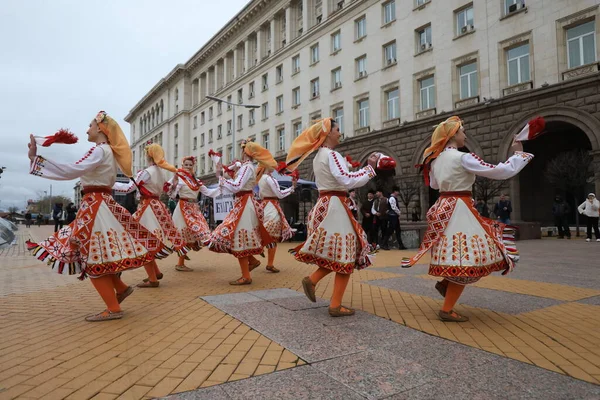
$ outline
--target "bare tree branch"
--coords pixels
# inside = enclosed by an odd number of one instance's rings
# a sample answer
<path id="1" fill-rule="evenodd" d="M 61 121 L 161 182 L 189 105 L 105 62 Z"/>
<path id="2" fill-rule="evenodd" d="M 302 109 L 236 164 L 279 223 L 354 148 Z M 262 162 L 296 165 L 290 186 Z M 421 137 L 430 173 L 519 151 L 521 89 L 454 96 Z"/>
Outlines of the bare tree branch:
<path id="1" fill-rule="evenodd" d="M 479 176 L 477 176 L 475 182 L 473 186 L 473 191 L 476 199 L 482 199 L 485 203 L 487 205 L 489 201 L 500 195 L 503 191 L 506 184 L 506 181 L 495 180 Z"/>
<path id="2" fill-rule="evenodd" d="M 588 150 L 579 150 L 560 153 L 547 164 L 545 172 L 545 178 L 553 185 L 557 188 L 564 190 L 569 190 L 578 189 L 586 185 L 593 176 L 593 172 L 591 168 L 593 159 Z"/>
<path id="3" fill-rule="evenodd" d="M 420 191 L 422 182 L 419 176 L 415 177 L 407 178 L 402 179 L 398 185 L 399 189 L 399 195 L 398 193 L 399 200 L 403 203 L 405 210 L 405 215 L 408 222 L 409 218 L 409 206 L 412 202 L 420 197 Z"/>

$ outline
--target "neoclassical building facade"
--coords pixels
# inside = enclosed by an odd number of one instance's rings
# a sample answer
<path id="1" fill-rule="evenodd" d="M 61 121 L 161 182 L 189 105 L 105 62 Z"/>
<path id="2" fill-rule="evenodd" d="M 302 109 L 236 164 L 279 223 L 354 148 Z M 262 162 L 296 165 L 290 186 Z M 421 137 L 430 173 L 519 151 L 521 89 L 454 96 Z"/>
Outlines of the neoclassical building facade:
<path id="1" fill-rule="evenodd" d="M 164 145 L 168 159 L 176 165 L 185 154 L 198 156 L 198 175 L 209 181 L 214 174 L 208 149 L 222 151 L 226 162 L 234 157 L 233 150 L 245 137 L 252 137 L 282 159 L 294 138 L 313 120 L 330 115 L 340 123 L 344 137 L 340 150 L 364 161 L 373 149 L 388 153 L 398 161 L 396 181 L 412 177 L 435 124 L 456 113 L 465 120 L 469 149 L 496 163 L 505 160 L 512 137 L 532 116 L 543 115 L 548 122 L 547 134 L 525 146 L 537 155 L 533 163 L 519 177 L 507 182 L 507 191 L 513 202 L 515 220 L 547 222 L 555 189 L 542 178 L 547 161 L 560 152 L 580 148 L 589 150 L 594 158 L 595 175 L 586 188 L 600 193 L 600 82 L 598 50 L 600 8 L 597 0 L 291 0 L 256 0 L 249 3 L 186 62 L 175 67 L 135 105 L 125 119 L 129 122 L 135 169 L 144 167 L 143 147 L 149 139 Z M 420 198 L 422 215 L 435 196 L 423 187 Z M 310 180 L 310 162 L 306 161 L 301 172 Z M 206 98 L 209 96 L 232 102 L 234 106 Z"/>

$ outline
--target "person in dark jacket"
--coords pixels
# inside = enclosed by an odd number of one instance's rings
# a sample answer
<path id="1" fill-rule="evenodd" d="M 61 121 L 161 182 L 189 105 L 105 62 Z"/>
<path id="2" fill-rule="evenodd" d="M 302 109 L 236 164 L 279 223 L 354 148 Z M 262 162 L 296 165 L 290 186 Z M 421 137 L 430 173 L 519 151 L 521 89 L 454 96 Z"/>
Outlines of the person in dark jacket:
<path id="1" fill-rule="evenodd" d="M 510 201 L 511 200 L 507 200 L 505 194 L 500 195 L 500 201 L 496 204 L 494 209 L 494 213 L 499 220 L 503 223 L 508 225 L 511 223 L 510 219 L 510 215 L 512 212 L 512 205 Z"/>
<path id="2" fill-rule="evenodd" d="M 370 190 L 367 195 L 367 201 L 363 202 L 361 206 L 362 222 L 362 226 L 365 232 L 368 236 L 368 242 L 373 245 L 377 244 L 373 234 L 373 223 L 374 225 L 372 210 L 374 200 L 375 192 L 372 190 Z"/>
<path id="3" fill-rule="evenodd" d="M 29 211 L 25 213 L 25 223 L 27 228 L 31 227 L 32 221 L 32 216 L 30 212 Z"/>
<path id="4" fill-rule="evenodd" d="M 570 229 L 568 223 L 568 217 L 570 209 L 567 203 L 563 200 L 561 196 L 556 196 L 553 205 L 552 210 L 554 218 L 555 225 L 558 231 L 558 239 L 563 239 L 566 235 L 567 239 L 571 239 L 571 234 Z"/>
<path id="5" fill-rule="evenodd" d="M 76 217 L 77 209 L 74 204 L 72 202 L 67 205 L 66 212 L 67 216 L 66 220 L 66 224 L 68 225 L 74 221 Z"/>
<path id="6" fill-rule="evenodd" d="M 53 210 L 53 212 L 52 217 L 55 223 L 54 232 L 56 232 L 60 229 L 62 229 L 64 223 L 63 204 L 61 203 L 55 203 Z"/>
<path id="7" fill-rule="evenodd" d="M 388 200 L 383 193 L 383 189 L 377 189 L 372 211 L 374 215 L 374 232 L 376 243 L 379 244 L 380 238 L 382 244 L 381 249 L 385 250 L 389 250 L 389 246 L 388 248 L 383 241 L 385 240 L 387 234 L 388 224 L 388 211 L 389 207 Z"/>
<path id="8" fill-rule="evenodd" d="M 489 218 L 489 210 L 486 203 L 482 200 L 484 199 L 478 198 L 477 201 L 476 208 L 478 212 L 482 217 Z"/>

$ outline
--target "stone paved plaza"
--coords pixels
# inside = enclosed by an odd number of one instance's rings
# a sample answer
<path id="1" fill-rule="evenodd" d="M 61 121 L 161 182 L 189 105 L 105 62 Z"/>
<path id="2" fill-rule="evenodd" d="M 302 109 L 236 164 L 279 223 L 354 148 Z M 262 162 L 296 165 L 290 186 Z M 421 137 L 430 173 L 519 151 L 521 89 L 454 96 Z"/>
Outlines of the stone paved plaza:
<path id="1" fill-rule="evenodd" d="M 123 303 L 125 319 L 96 324 L 84 322 L 84 316 L 103 310 L 103 304 L 89 282 L 80 282 L 73 276 L 60 276 L 27 254 L 24 243 L 27 238 L 40 239 L 51 233 L 49 227 L 20 230 L 17 244 L 0 252 L 0 398 L 136 399 L 167 396 L 188 399 L 296 399 L 300 398 L 341 399 L 387 398 L 402 399 L 600 399 L 600 244 L 576 239 L 570 241 L 553 239 L 519 242 L 521 262 L 509 277 L 494 275 L 466 289 L 457 309 L 472 319 L 462 324 L 439 322 L 436 314 L 442 301 L 424 264 L 408 269 L 399 268 L 401 257 L 413 254 L 409 251 L 378 252 L 374 267 L 354 274 L 344 303 L 360 310 L 355 317 L 336 319 L 328 317 L 326 300 L 311 303 L 303 296 L 300 280 L 315 268 L 296 262 L 286 251 L 291 245 L 281 245 L 276 264 L 283 272 L 273 275 L 260 268 L 254 271 L 252 285 L 234 288 L 226 283 L 238 277 L 239 269 L 234 257 L 203 251 L 191 255 L 192 274 L 173 271 L 174 255 L 158 263 L 166 275 L 158 289 L 139 289 Z M 317 295 L 325 300 L 331 295 L 332 280 L 329 276 L 317 288 Z M 124 273 L 126 283 L 135 284 L 145 276 L 143 269 Z"/>

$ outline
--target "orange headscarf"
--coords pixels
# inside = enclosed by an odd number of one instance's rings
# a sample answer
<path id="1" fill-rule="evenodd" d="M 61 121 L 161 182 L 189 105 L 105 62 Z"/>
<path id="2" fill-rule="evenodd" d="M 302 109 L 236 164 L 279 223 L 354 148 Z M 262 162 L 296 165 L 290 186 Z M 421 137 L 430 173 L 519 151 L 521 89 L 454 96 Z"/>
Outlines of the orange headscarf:
<path id="1" fill-rule="evenodd" d="M 430 146 L 424 151 L 423 158 L 423 163 L 426 164 L 431 162 L 441 154 L 449 140 L 457 133 L 462 125 L 462 120 L 457 116 L 452 116 L 438 125 L 436 127 L 433 133 Z"/>
<path id="2" fill-rule="evenodd" d="M 257 170 L 256 177 L 257 182 L 261 178 L 266 169 L 274 169 L 277 167 L 277 163 L 270 152 L 265 148 L 261 146 L 257 143 L 249 140 L 247 140 L 242 143 L 242 146 L 244 153 L 251 157 L 259 163 L 259 166 Z"/>
<path id="3" fill-rule="evenodd" d="M 146 154 L 151 158 L 155 164 L 161 168 L 169 171 L 174 173 L 178 170 L 174 166 L 168 163 L 164 158 L 164 150 L 159 144 L 153 143 L 145 147 Z"/>
<path id="4" fill-rule="evenodd" d="M 95 118 L 96 121 L 101 132 L 105 134 L 107 138 L 115 159 L 119 167 L 124 175 L 130 178 L 133 176 L 132 169 L 132 152 L 125 136 L 118 123 L 113 119 L 104 111 L 100 111 Z"/>
<path id="5" fill-rule="evenodd" d="M 314 124 L 302 132 L 293 142 L 288 152 L 286 161 L 287 169 L 290 171 L 294 171 L 306 157 L 319 148 L 323 143 L 331 130 L 331 118 L 325 118 L 315 122 Z"/>

